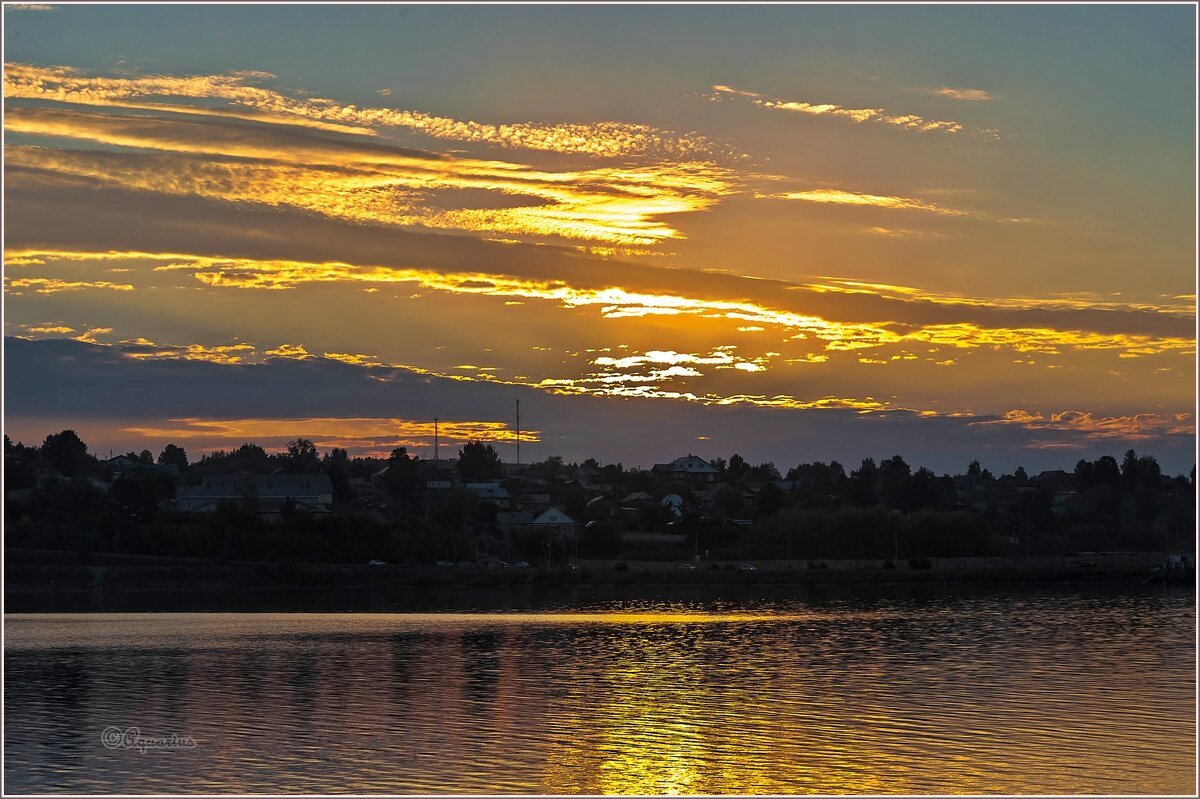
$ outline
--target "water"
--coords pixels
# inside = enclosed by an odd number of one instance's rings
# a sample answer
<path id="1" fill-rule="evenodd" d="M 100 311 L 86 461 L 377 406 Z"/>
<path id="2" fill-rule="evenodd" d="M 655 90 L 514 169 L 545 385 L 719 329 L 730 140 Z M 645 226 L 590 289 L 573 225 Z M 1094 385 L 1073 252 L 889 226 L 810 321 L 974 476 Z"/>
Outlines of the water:
<path id="1" fill-rule="evenodd" d="M 543 600 L 535 611 L 384 613 L 119 613 L 10 615 L 6 617 L 5 792 L 146 793 L 807 793 L 1192 794 L 1195 790 L 1195 595 L 1189 591 L 1024 591 L 724 600 L 602 599 L 562 606 Z M 137 727 L 151 748 L 107 748 L 101 739 L 108 727 Z"/>

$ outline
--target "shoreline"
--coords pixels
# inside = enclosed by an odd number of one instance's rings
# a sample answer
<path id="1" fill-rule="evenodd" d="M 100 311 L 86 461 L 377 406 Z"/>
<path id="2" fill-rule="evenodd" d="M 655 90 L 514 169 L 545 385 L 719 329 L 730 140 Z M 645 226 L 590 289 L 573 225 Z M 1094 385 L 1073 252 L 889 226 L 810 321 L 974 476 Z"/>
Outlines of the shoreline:
<path id="1" fill-rule="evenodd" d="M 740 571 L 736 565 L 700 562 L 695 570 L 680 571 L 677 561 L 582 562 L 577 572 L 560 565 L 527 569 L 468 566 L 442 567 L 414 564 L 380 566 L 275 562 L 224 562 L 202 559 L 96 553 L 88 555 L 44 550 L 8 550 L 5 554 L 5 605 L 7 612 L 39 612 L 66 607 L 81 609 L 146 605 L 217 607 L 232 603 L 242 605 L 328 604 L 357 607 L 387 604 L 390 597 L 461 592 L 538 593 L 547 592 L 653 592 L 663 596 L 714 591 L 752 592 L 894 589 L 947 586 L 976 587 L 1094 585 L 1134 587 L 1152 582 L 1156 573 L 1163 584 L 1195 589 L 1195 571 L 1153 573 L 1147 565 L 1155 555 L 1099 558 L 1089 566 L 1070 566 L 1071 559 L 930 559 L 912 569 L 907 562 L 884 569 L 878 561 L 761 562 L 753 571 Z"/>

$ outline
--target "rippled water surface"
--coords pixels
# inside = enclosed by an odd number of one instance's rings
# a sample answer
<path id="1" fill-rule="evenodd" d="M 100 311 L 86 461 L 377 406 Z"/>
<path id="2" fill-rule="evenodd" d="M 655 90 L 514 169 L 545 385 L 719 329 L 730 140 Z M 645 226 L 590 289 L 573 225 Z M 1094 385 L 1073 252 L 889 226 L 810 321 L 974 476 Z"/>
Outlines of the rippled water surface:
<path id="1" fill-rule="evenodd" d="M 1195 593 L 1063 591 L 744 601 L 615 601 L 535 612 L 455 613 L 35 614 L 6 616 L 5 792 L 614 793 L 1190 793 L 1195 791 Z M 148 740 L 177 735 L 170 749 L 107 748 L 101 738 L 107 728 L 136 728 Z"/>

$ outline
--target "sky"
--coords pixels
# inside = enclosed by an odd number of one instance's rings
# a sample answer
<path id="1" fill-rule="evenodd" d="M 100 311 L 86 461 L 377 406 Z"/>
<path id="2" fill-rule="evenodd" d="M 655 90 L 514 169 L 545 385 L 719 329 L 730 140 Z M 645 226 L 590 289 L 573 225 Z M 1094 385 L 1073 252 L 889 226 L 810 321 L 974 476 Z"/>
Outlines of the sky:
<path id="1" fill-rule="evenodd" d="M 436 427 L 443 457 L 469 439 L 493 441 L 506 461 L 516 461 L 516 402 L 520 400 L 522 462 L 557 456 L 646 467 L 687 454 L 774 462 L 783 471 L 802 462 L 892 457 L 956 474 L 975 458 L 996 472 L 1060 467 L 1133 448 L 1181 474 L 1196 462 L 1196 9 L 1193 5 L 750 6 L 4 5 L 4 430 L 29 444 L 71 427 L 99 454 L 183 445 L 191 456 L 252 441 L 274 450 L 297 438 L 384 456 L 398 445 L 431 458 Z"/>

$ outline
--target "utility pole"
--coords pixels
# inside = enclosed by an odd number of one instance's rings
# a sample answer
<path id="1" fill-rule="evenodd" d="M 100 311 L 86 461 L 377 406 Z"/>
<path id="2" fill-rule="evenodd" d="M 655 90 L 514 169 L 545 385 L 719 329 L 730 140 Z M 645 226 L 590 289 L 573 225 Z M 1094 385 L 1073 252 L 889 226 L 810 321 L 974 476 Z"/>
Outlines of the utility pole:
<path id="1" fill-rule="evenodd" d="M 434 417 L 435 427 L 435 436 L 434 457 L 434 461 L 437 462 L 439 455 L 438 423 L 439 420 L 438 417 Z"/>
<path id="2" fill-rule="evenodd" d="M 520 403 L 519 399 L 515 399 L 516 407 L 516 464 L 519 466 L 521 462 L 520 459 Z"/>

